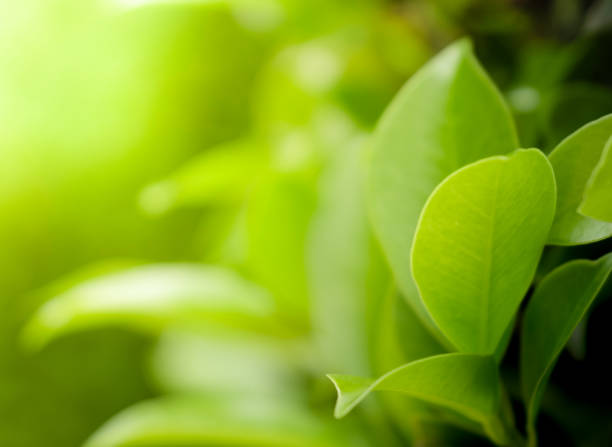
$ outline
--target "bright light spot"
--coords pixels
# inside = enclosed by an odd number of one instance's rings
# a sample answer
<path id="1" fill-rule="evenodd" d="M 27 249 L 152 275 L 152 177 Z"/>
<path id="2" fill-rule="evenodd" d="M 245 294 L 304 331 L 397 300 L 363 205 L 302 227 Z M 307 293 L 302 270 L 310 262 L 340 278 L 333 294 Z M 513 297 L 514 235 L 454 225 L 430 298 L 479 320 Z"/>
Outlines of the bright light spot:
<path id="1" fill-rule="evenodd" d="M 327 91 L 337 83 L 342 73 L 342 64 L 338 56 L 329 48 L 313 45 L 307 45 L 299 49 L 295 62 L 294 71 L 294 76 L 304 89 L 315 93 Z"/>
<path id="2" fill-rule="evenodd" d="M 268 31 L 278 26 L 284 20 L 284 10 L 277 0 L 243 0 L 231 2 L 233 14 L 237 22 L 245 28 L 252 31 Z"/>
<path id="3" fill-rule="evenodd" d="M 527 86 L 521 86 L 508 91 L 508 99 L 513 109 L 522 113 L 526 113 L 534 111 L 540 104 L 540 93 L 534 88 Z"/>
<path id="4" fill-rule="evenodd" d="M 295 131 L 286 133 L 282 136 L 277 147 L 276 158 L 276 164 L 277 168 L 283 171 L 291 171 L 299 169 L 309 161 L 312 155 L 312 148 L 311 139 L 304 132 Z"/>
<path id="5" fill-rule="evenodd" d="M 139 206 L 143 211 L 152 216 L 157 216 L 165 213 L 171 209 L 175 200 L 176 192 L 175 187 L 170 182 L 162 181 L 145 187 L 141 192 L 139 196 Z"/>
<path id="6" fill-rule="evenodd" d="M 329 106 L 319 109 L 314 118 L 314 124 L 317 134 L 325 145 L 332 146 L 338 146 L 344 144 L 357 132 L 357 128 L 348 114 L 341 109 L 336 107 Z"/>
<path id="7" fill-rule="evenodd" d="M 219 4 L 226 3 L 226 1 L 220 0 L 109 0 L 114 4 L 121 8 L 128 9 L 136 8 L 154 4 L 175 4 L 179 5 L 184 4 Z"/>

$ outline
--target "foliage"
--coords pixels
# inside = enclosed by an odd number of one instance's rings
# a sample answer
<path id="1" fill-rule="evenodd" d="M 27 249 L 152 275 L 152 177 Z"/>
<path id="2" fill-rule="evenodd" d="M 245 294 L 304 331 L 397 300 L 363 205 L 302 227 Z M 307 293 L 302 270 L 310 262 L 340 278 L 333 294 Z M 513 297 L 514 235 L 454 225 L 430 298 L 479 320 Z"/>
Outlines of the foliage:
<path id="1" fill-rule="evenodd" d="M 0 3 L 0 41 L 13 43 L 1 51 L 0 96 L 0 304 L 0 444 L 18 447 L 219 446 L 367 447 L 377 445 L 610 445 L 612 412 L 607 353 L 611 259 L 612 82 L 607 59 L 611 20 L 607 2 L 551 1 L 546 6 L 516 5 L 506 1 L 240 0 L 165 2 L 161 0 L 29 0 Z"/>

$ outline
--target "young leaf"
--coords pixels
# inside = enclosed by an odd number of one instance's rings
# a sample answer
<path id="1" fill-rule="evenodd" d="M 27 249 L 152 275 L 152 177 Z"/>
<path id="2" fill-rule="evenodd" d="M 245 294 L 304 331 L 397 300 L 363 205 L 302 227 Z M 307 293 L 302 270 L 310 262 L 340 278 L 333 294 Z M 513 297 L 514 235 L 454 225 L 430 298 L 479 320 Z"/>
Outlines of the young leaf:
<path id="1" fill-rule="evenodd" d="M 46 302 L 30 320 L 24 331 L 24 340 L 31 348 L 39 348 L 61 335 L 79 330 L 119 324 L 146 330 L 158 330 L 170 323 L 197 321 L 215 321 L 225 324 L 252 325 L 267 325 L 274 312 L 272 297 L 264 290 L 242 278 L 230 270 L 215 267 L 185 264 L 161 264 L 135 267 L 127 270 L 91 279 L 69 289 Z"/>
<path id="2" fill-rule="evenodd" d="M 522 390 L 527 409 L 527 421 L 531 442 L 535 444 L 535 432 L 534 427 L 543 391 L 557 358 L 612 271 L 612 252 L 595 261 L 585 260 L 575 260 L 562 265 L 546 276 L 535 291 L 526 310 L 521 333 L 521 355 L 520 359 Z"/>
<path id="3" fill-rule="evenodd" d="M 549 235 L 549 243 L 555 245 L 575 245 L 593 242 L 609 237 L 612 233 L 612 223 L 604 222 L 579 214 L 578 209 L 583 198 L 585 188 L 598 162 L 601 158 L 604 147 L 612 134 L 612 115 L 608 115 L 582 127 L 562 141 L 548 156 L 554 170 L 558 189 L 558 198 L 557 209 L 554 222 Z"/>
<path id="4" fill-rule="evenodd" d="M 501 340 L 533 278 L 554 215 L 555 203 L 555 184 L 552 169 L 544 154 L 536 149 L 514 151 L 510 156 L 491 157 L 462 168 L 443 181 L 432 194 L 424 208 L 418 224 L 412 251 L 413 275 L 423 300 L 440 329 L 460 351 L 475 354 L 492 354 Z"/>
<path id="5" fill-rule="evenodd" d="M 430 193 L 448 175 L 460 167 L 488 156 L 505 154 L 517 148 L 518 141 L 510 113 L 501 96 L 473 55 L 470 42 L 462 40 L 445 49 L 409 80 L 386 111 L 377 128 L 373 140 L 368 179 L 368 200 L 374 228 L 403 294 L 420 316 L 432 328 L 436 328 L 418 295 L 410 273 L 410 250 L 419 215 Z"/>
<path id="6" fill-rule="evenodd" d="M 608 222 L 612 222 L 612 136 L 608 140 L 604 149 L 602 156 L 593 173 L 585 191 L 583 200 L 578 211 L 583 215 Z"/>
<path id="7" fill-rule="evenodd" d="M 269 399 L 243 400 L 220 395 L 216 400 L 213 396 L 200 397 L 192 396 L 168 397 L 142 402 L 122 411 L 105 424 L 85 443 L 85 447 L 147 446 L 151 447 L 209 445 L 244 446 L 297 447 L 309 446 L 316 447 L 341 447 L 360 446 L 358 428 L 353 435 L 347 430 L 348 426 L 340 425 L 322 419 L 302 408 L 279 403 Z"/>
<path id="8" fill-rule="evenodd" d="M 334 415 L 338 418 L 345 416 L 372 391 L 393 391 L 406 394 L 412 397 L 453 410 L 488 427 L 496 416 L 500 403 L 500 384 L 496 365 L 492 357 L 455 353 L 439 355 L 412 362 L 395 369 L 375 380 L 343 375 L 327 375 L 336 387 L 338 394 Z"/>

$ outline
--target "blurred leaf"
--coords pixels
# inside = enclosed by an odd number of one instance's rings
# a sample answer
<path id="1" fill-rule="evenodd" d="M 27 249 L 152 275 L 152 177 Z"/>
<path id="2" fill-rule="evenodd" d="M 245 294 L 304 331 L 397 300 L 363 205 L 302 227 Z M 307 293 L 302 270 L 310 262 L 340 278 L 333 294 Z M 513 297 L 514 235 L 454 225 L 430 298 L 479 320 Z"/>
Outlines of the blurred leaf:
<path id="1" fill-rule="evenodd" d="M 591 5 L 584 19 L 583 29 L 586 33 L 591 34 L 601 32 L 609 29 L 612 25 L 612 1 L 608 0 L 598 0 Z"/>
<path id="2" fill-rule="evenodd" d="M 535 291 L 526 310 L 521 332 L 521 352 L 520 365 L 523 396 L 527 410 L 527 425 L 532 445 L 536 445 L 535 423 L 541 399 L 547 382 L 558 356 L 601 289 L 612 271 L 612 254 L 608 254 L 596 261 L 584 260 L 574 260 L 562 265 L 546 276 Z"/>
<path id="3" fill-rule="evenodd" d="M 379 304 L 380 309 L 376 315 L 373 354 L 373 374 L 380 375 L 404 364 L 438 354 L 444 353 L 444 350 L 427 329 L 409 304 L 403 299 L 394 286 L 391 286 Z M 440 425 L 435 425 L 426 430 L 424 421 L 439 421 L 439 416 L 425 402 L 395 393 L 383 393 L 380 398 L 383 403 L 388 409 L 389 416 L 416 443 L 421 442 L 429 442 L 434 437 L 440 435 L 442 431 Z"/>
<path id="4" fill-rule="evenodd" d="M 425 327 L 414 311 L 398 292 L 395 287 L 390 287 L 380 305 L 381 309 L 378 316 L 377 333 L 374 356 L 375 373 L 379 374 L 407 363 L 445 352 L 440 344 Z"/>
<path id="5" fill-rule="evenodd" d="M 88 280 L 53 298 L 42 306 L 32 318 L 24 330 L 24 340 L 29 347 L 37 349 L 63 334 L 86 329 L 110 325 L 125 325 L 136 328 L 156 331 L 169 324 L 205 321 L 252 326 L 269 324 L 274 311 L 272 299 L 265 291 L 241 278 L 231 271 L 216 267 L 182 264 L 160 264 L 136 267 L 128 270 Z"/>
<path id="6" fill-rule="evenodd" d="M 161 214 L 173 208 L 183 206 L 199 206 L 244 200 L 247 191 L 257 177 L 262 175 L 266 162 L 266 155 L 255 142 L 248 140 L 240 140 L 224 144 L 207 150 L 196 158 L 189 161 L 182 167 L 167 178 L 146 187 L 140 194 L 140 206 L 150 214 Z"/>
<path id="7" fill-rule="evenodd" d="M 201 253 L 203 262 L 233 268 L 243 272 L 248 262 L 248 239 L 247 216 L 247 206 L 244 202 L 239 208 L 235 206 L 221 207 L 207 210 L 201 222 L 196 244 L 199 253 Z"/>
<path id="8" fill-rule="evenodd" d="M 492 358 L 466 354 L 455 353 L 439 355 L 416 361 L 399 367 L 375 380 L 343 375 L 328 375 L 339 392 L 334 415 L 339 418 L 345 416 L 371 392 L 377 390 L 404 393 L 421 400 L 452 409 L 473 420 L 483 424 L 495 439 L 500 434 L 494 422 L 500 405 L 500 384 L 496 366 Z"/>
<path id="9" fill-rule="evenodd" d="M 336 86 L 344 69 L 345 62 L 336 42 L 332 39 L 320 38 L 297 45 L 289 46 L 280 51 L 263 69 L 255 88 L 254 115 L 257 130 L 274 141 L 282 140 L 284 134 L 293 130 L 307 130 L 317 111 L 330 103 L 329 94 L 332 88 Z"/>
<path id="10" fill-rule="evenodd" d="M 569 74 L 579 61 L 587 46 L 585 42 L 581 40 L 577 40 L 569 42 L 559 43 L 552 41 L 537 40 L 529 43 L 523 50 L 517 53 L 519 71 L 517 75 L 519 84 L 532 86 L 539 90 L 542 89 L 548 89 L 559 84 L 566 79 Z"/>
<path id="11" fill-rule="evenodd" d="M 590 179 L 587 184 L 582 202 L 579 208 L 580 214 L 600 220 L 608 222 L 612 222 L 612 132 L 611 137 L 607 141 L 600 160 L 596 166 Z"/>
<path id="12" fill-rule="evenodd" d="M 304 328 L 309 324 L 306 270 L 305 260 L 306 240 L 315 203 L 315 194 L 309 178 L 303 178 L 299 175 L 273 173 L 262 182 L 250 197 L 247 212 L 248 256 L 248 266 L 254 277 L 274 295 L 280 313 L 292 322 L 295 328 Z"/>
<path id="13" fill-rule="evenodd" d="M 371 243 L 371 236 L 366 215 L 361 182 L 361 140 L 356 144 L 349 144 L 332 154 L 319 182 L 319 198 L 309 238 L 310 246 L 308 255 L 310 292 L 312 301 L 314 333 L 323 357 L 323 369 L 355 374 L 370 374 L 370 345 L 372 334 L 372 316 L 380 305 L 385 292 L 387 276 L 382 260 Z"/>
<path id="14" fill-rule="evenodd" d="M 119 7 L 127 9 L 138 8 L 159 4 L 187 5 L 194 4 L 211 7 L 227 7 L 233 14 L 237 22 L 245 28 L 254 31 L 268 31 L 278 26 L 285 18 L 286 13 L 285 8 L 286 0 L 110 0 Z"/>
<path id="15" fill-rule="evenodd" d="M 226 398 L 215 400 L 193 396 L 174 396 L 143 402 L 127 409 L 112 418 L 91 437 L 84 447 L 170 446 L 222 446 L 295 447 L 326 447 L 363 446 L 357 435 L 349 434 L 342 424 L 322 419 L 302 408 L 280 404 L 269 399 L 261 400 L 245 400 Z"/>
<path id="16" fill-rule="evenodd" d="M 403 88 L 386 111 L 378 126 L 372 144 L 372 154 L 369 167 L 368 198 L 373 224 L 402 292 L 423 320 L 435 331 L 435 325 L 419 297 L 410 273 L 410 249 L 419 214 L 428 196 L 438 183 L 454 170 L 486 156 L 506 153 L 517 148 L 518 144 L 511 116 L 501 96 L 474 57 L 469 42 L 459 41 L 443 51 L 418 72 Z"/>
<path id="17" fill-rule="evenodd" d="M 425 205 L 417 227 L 412 254 L 413 275 L 424 302 L 442 331 L 460 351 L 475 354 L 493 354 L 512 319 L 532 280 L 554 215 L 555 187 L 553 172 L 545 155 L 537 149 L 519 150 L 508 156 L 491 157 L 467 166 L 450 175 L 436 188 Z"/>
<path id="18" fill-rule="evenodd" d="M 541 119 L 547 146 L 551 149 L 567 136 L 586 124 L 610 113 L 612 101 L 612 90 L 605 86 L 589 83 L 563 83 L 553 89 L 549 89 L 543 100 L 543 115 Z"/>
<path id="19" fill-rule="evenodd" d="M 584 191 L 595 167 L 600 159 L 605 145 L 612 134 L 612 115 L 607 115 L 582 127 L 562 141 L 550 154 L 549 158 L 554 170 L 558 189 L 557 209 L 554 222 L 550 232 L 548 244 L 557 245 L 575 245 L 593 242 L 609 237 L 612 233 L 612 223 L 603 222 L 578 214 L 578 208 L 582 200 Z"/>
<path id="20" fill-rule="evenodd" d="M 288 402 L 301 400 L 299 374 L 305 367 L 305 359 L 310 357 L 303 341 L 278 339 L 238 330 L 209 330 L 176 330 L 165 331 L 160 338 L 152 354 L 151 363 L 152 373 L 156 383 L 166 392 L 183 393 L 204 393 L 212 395 L 245 397 L 249 396 L 282 400 Z"/>

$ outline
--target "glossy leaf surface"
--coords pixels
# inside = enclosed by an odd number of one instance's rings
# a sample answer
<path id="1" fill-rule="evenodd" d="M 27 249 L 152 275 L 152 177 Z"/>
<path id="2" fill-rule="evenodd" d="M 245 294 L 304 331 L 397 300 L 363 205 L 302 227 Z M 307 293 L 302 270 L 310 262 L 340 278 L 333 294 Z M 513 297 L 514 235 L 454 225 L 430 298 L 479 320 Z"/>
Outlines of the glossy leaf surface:
<path id="1" fill-rule="evenodd" d="M 546 276 L 534 293 L 526 310 L 522 328 L 520 364 L 523 396 L 527 407 L 530 436 L 534 437 L 533 427 L 538 411 L 541 398 L 548 378 L 560 353 L 612 271 L 612 254 L 608 254 L 596 261 L 584 260 L 575 260 L 562 265 Z"/>
<path id="2" fill-rule="evenodd" d="M 607 142 L 599 162 L 593 172 L 585 191 L 583 200 L 578 211 L 583 215 L 607 222 L 612 222 L 612 133 L 610 138 Z"/>
<path id="3" fill-rule="evenodd" d="M 608 115 L 582 127 L 562 141 L 550 154 L 549 158 L 554 170 L 558 189 L 557 209 L 554 222 L 550 232 L 549 243 L 555 245 L 570 245 L 585 244 L 606 238 L 612 235 L 612 223 L 604 222 L 579 214 L 578 209 L 582 201 L 585 189 L 601 157 L 606 143 L 612 134 L 612 115 Z"/>
<path id="4" fill-rule="evenodd" d="M 492 157 L 467 166 L 451 175 L 438 186 L 426 204 L 418 224 L 412 252 L 413 274 L 424 302 L 442 331 L 463 353 L 492 354 L 513 317 L 533 278 L 554 215 L 555 197 L 555 185 L 551 167 L 543 153 L 535 149 L 519 150 L 508 156 Z"/>
<path id="5" fill-rule="evenodd" d="M 518 142 L 510 114 L 499 93 L 473 55 L 470 42 L 462 40 L 445 49 L 409 80 L 390 105 L 379 123 L 373 138 L 368 180 L 369 206 L 374 227 L 401 290 L 422 319 L 429 323 L 430 328 L 435 327 L 420 300 L 410 273 L 410 250 L 419 215 L 429 195 L 440 181 L 460 167 L 488 156 L 505 154 L 517 148 Z"/>
<path id="6" fill-rule="evenodd" d="M 500 396 L 499 381 L 496 366 L 492 358 L 465 354 L 454 353 L 438 355 L 406 364 L 395 369 L 375 380 L 343 375 L 328 375 L 338 390 L 338 399 L 336 403 L 335 416 L 340 418 L 346 415 L 372 391 L 393 391 L 406 394 L 415 398 L 451 409 L 475 421 L 486 423 L 495 415 L 498 409 Z"/>

